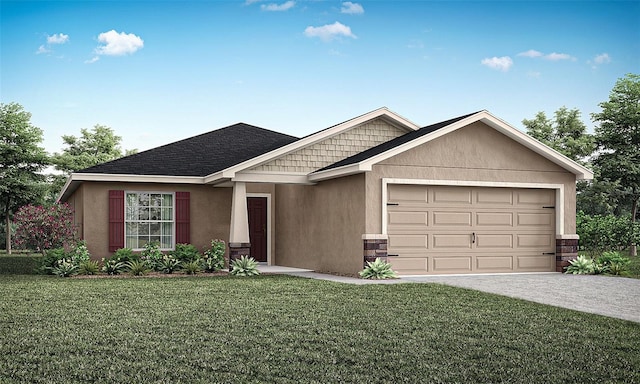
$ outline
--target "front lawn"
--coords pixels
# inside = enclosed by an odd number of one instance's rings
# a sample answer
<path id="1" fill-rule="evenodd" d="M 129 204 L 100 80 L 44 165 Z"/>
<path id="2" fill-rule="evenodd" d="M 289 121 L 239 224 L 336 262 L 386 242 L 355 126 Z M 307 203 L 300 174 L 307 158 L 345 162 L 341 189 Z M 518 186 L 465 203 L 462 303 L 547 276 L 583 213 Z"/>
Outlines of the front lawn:
<path id="1" fill-rule="evenodd" d="M 489 294 L 432 284 L 410 284 L 357 286 L 282 276 L 262 276 L 254 278 L 223 277 L 64 279 L 47 276 L 1 276 L 0 281 L 0 383 L 142 382 L 189 383 L 230 382 L 324 383 L 347 382 L 406 382 L 421 383 L 458 382 L 579 383 L 640 382 L 640 324 L 572 311 Z"/>

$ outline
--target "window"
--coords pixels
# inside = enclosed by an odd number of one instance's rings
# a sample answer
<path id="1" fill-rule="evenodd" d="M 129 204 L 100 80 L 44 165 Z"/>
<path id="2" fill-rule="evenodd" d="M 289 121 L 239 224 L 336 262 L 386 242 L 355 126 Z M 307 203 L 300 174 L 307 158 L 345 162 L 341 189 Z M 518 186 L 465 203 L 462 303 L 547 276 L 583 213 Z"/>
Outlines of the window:
<path id="1" fill-rule="evenodd" d="M 174 193 L 157 193 L 125 192 L 125 246 L 134 249 L 142 249 L 148 242 L 158 242 L 161 249 L 173 249 L 174 245 L 174 227 L 175 223 L 174 214 Z"/>

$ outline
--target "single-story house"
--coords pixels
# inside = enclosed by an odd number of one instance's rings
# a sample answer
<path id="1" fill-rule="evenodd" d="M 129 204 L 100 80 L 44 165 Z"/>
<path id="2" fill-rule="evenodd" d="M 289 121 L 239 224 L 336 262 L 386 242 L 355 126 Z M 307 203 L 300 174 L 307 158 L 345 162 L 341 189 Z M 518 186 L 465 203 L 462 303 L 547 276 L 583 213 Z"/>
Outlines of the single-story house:
<path id="1" fill-rule="evenodd" d="M 191 243 L 203 250 L 215 238 L 227 241 L 231 259 L 247 253 L 263 263 L 351 275 L 362 269 L 364 261 L 385 257 L 399 274 L 456 274 L 559 271 L 577 254 L 576 215 L 576 180 L 593 178 L 591 171 L 483 110 L 424 127 L 421 127 L 383 107 L 310 135 L 300 138 L 240 123 L 75 172 L 69 178 L 58 199 L 75 208 L 75 223 L 94 258 L 106 257 L 119 248 L 128 247 L 138 251 L 149 241 L 159 241 L 163 250 L 170 250 L 178 243 Z"/>

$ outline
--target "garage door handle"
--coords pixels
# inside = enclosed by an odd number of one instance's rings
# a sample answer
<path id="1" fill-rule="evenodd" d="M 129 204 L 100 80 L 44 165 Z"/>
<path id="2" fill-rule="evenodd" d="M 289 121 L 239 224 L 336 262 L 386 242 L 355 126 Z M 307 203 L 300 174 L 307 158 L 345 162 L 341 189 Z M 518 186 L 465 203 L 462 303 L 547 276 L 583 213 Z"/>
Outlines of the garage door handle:
<path id="1" fill-rule="evenodd" d="M 398 254 L 387 254 L 388 257 L 397 257 L 400 255 Z"/>
<path id="2" fill-rule="evenodd" d="M 544 252 L 543 255 L 555 255 L 555 252 Z"/>
<path id="3" fill-rule="evenodd" d="M 476 232 L 472 233 L 472 243 L 475 244 L 476 240 L 476 235 L 475 233 Z"/>
<path id="4" fill-rule="evenodd" d="M 390 206 L 399 206 L 399 203 L 391 203 L 389 202 L 385 205 Z"/>

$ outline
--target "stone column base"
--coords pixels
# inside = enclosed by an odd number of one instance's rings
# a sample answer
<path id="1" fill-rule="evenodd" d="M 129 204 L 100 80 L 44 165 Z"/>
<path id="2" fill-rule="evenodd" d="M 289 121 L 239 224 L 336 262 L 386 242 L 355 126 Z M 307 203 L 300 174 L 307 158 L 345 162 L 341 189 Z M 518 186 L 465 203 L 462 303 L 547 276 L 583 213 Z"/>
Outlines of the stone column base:
<path id="1" fill-rule="evenodd" d="M 570 265 L 569 261 L 577 258 L 578 254 L 578 240 L 577 236 L 573 236 L 569 238 L 556 238 L 556 272 L 564 272 L 566 267 Z"/>
<path id="2" fill-rule="evenodd" d="M 241 258 L 241 256 L 250 256 L 251 247 L 250 243 L 229 243 L 229 271 L 233 270 L 231 264 L 234 260 Z"/>
<path id="3" fill-rule="evenodd" d="M 364 257 L 363 266 L 366 267 L 368 262 L 374 262 L 378 258 L 379 258 L 386 262 L 388 257 L 387 249 L 388 237 L 385 235 L 370 234 L 366 234 L 362 236 L 363 242 L 363 247 Z"/>

